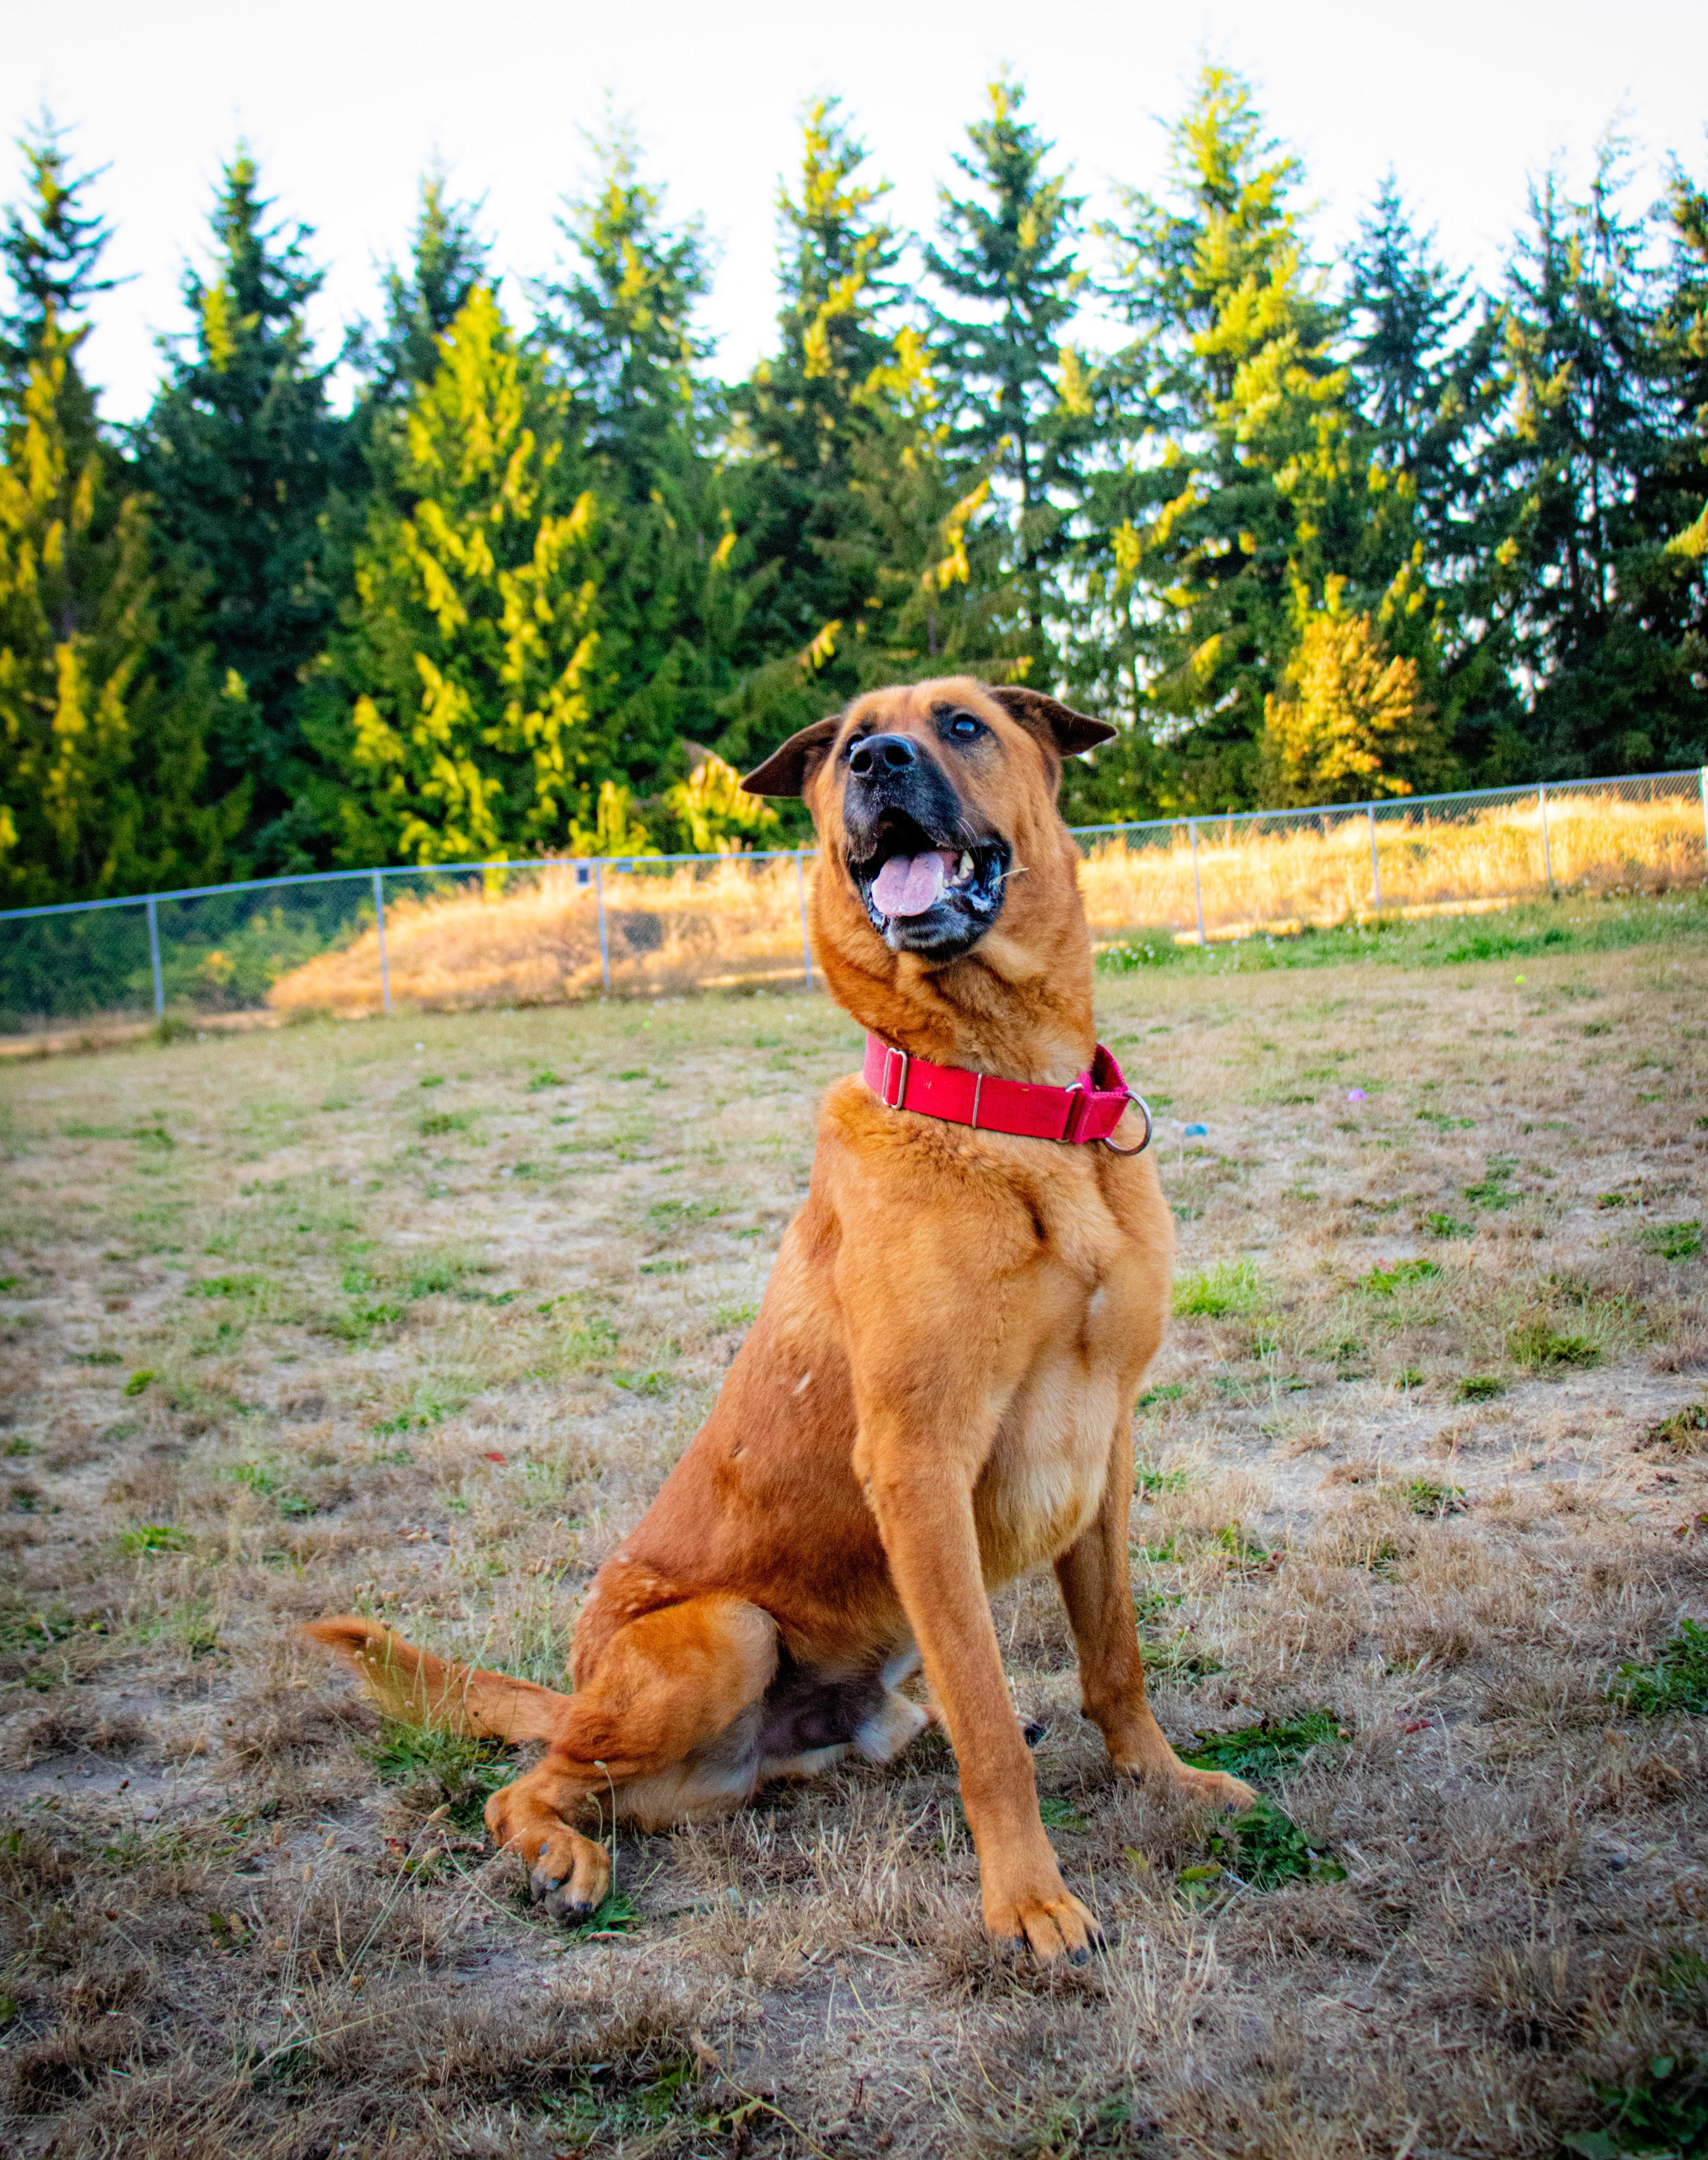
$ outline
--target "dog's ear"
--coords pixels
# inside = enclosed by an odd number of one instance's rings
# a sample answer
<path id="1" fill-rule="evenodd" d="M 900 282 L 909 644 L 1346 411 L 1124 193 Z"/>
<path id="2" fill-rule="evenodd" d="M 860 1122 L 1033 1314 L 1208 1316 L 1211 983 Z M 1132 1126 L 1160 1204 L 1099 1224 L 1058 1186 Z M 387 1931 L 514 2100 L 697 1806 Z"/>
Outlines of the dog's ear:
<path id="1" fill-rule="evenodd" d="M 773 755 L 741 780 L 742 790 L 757 796 L 800 797 L 827 755 L 841 724 L 842 715 L 834 714 L 801 730 L 785 741 Z"/>
<path id="2" fill-rule="evenodd" d="M 1040 692 L 1020 686 L 989 687 L 987 693 L 1014 719 L 1062 756 L 1081 753 L 1116 736 L 1117 728 L 1082 714 Z"/>

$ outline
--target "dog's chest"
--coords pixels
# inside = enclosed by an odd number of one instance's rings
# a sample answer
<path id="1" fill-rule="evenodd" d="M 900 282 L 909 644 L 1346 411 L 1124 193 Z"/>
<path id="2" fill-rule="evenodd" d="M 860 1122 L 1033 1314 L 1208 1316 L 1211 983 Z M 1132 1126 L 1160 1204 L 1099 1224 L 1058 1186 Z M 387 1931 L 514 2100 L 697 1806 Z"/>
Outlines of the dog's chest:
<path id="1" fill-rule="evenodd" d="M 1129 1270 L 1116 1263 L 1092 1282 L 1057 1283 L 1036 1354 L 1012 1399 L 975 1491 L 974 1505 L 985 1579 L 992 1586 L 1058 1555 L 1077 1541 L 1094 1519 L 1102 1498 L 1114 1428 L 1127 1389 L 1131 1344 L 1137 1332 L 1139 1290 Z"/>

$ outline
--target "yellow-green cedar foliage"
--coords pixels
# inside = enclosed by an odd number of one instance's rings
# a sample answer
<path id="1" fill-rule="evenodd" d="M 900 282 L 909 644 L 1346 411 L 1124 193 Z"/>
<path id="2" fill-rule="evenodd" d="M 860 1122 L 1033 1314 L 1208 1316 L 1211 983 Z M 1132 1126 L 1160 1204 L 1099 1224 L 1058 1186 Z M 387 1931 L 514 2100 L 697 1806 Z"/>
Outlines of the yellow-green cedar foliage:
<path id="1" fill-rule="evenodd" d="M 1417 662 L 1390 653 L 1368 615 L 1341 612 L 1341 581 L 1332 580 L 1328 606 L 1309 615 L 1285 673 L 1283 693 L 1268 697 L 1261 752 L 1262 799 L 1273 807 L 1290 807 L 1400 797 L 1438 785 L 1446 761 L 1435 714 L 1423 697 Z"/>
<path id="2" fill-rule="evenodd" d="M 24 906 L 142 890 L 221 875 L 225 841 L 243 813 L 241 802 L 195 807 L 205 761 L 202 741 L 210 708 L 204 663 L 184 668 L 172 695 L 164 694 L 152 669 L 159 632 L 148 518 L 140 497 L 114 497 L 107 485 L 108 454 L 96 446 L 91 402 L 78 376 L 75 351 L 86 332 L 61 330 L 49 308 L 25 365 L 17 415 L 7 428 L 0 474 L 0 905 Z"/>
<path id="3" fill-rule="evenodd" d="M 560 399 L 512 340 L 491 292 L 475 289 L 442 341 L 439 371 L 411 404 L 401 485 L 409 508 L 377 507 L 356 559 L 356 593 L 324 670 L 317 734 L 344 776 L 340 851 L 347 862 L 488 860 L 568 846 L 575 813 L 588 812 L 589 688 L 596 645 L 595 498 L 568 474 Z"/>

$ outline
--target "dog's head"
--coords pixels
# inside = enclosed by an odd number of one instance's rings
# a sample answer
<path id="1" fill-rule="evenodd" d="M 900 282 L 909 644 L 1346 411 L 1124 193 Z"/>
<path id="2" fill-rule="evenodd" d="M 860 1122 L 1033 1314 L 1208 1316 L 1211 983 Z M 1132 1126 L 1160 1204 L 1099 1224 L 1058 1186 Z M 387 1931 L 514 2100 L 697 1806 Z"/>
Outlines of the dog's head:
<path id="1" fill-rule="evenodd" d="M 1055 806 L 1063 759 L 1111 737 L 1116 730 L 1030 688 L 988 687 L 967 678 L 950 678 L 867 693 L 836 714 L 797 733 L 742 782 L 750 793 L 806 797 L 832 878 L 864 923 L 891 954 L 912 953 L 928 967 L 942 966 L 971 953 L 997 927 L 1018 884 L 1020 909 L 1026 911 L 1072 852 Z"/>

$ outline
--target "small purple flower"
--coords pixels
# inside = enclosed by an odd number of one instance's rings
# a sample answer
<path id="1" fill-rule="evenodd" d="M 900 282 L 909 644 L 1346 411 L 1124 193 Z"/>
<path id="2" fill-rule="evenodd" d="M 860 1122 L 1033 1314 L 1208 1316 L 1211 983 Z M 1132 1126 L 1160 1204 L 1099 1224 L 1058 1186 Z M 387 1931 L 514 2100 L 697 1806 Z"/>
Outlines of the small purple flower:
<path id="1" fill-rule="evenodd" d="M 1354 1088 L 1347 1091 L 1347 1100 L 1350 1103 L 1360 1103 L 1368 1099 L 1366 1091 L 1361 1088 Z"/>

